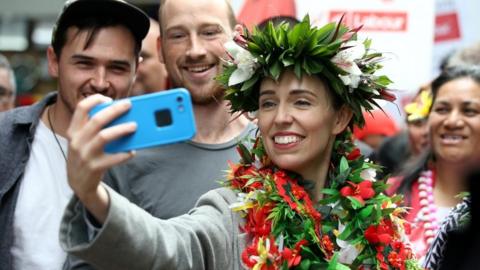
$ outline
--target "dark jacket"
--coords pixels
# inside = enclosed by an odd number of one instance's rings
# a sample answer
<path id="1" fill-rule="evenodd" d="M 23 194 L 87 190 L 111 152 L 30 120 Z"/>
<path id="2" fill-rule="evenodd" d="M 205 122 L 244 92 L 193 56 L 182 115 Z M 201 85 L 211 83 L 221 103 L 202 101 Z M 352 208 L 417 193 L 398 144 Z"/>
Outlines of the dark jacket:
<path id="1" fill-rule="evenodd" d="M 14 237 L 13 232 L 13 218 L 20 187 L 20 181 L 23 177 L 27 163 L 29 159 L 32 145 L 36 129 L 41 115 L 45 107 L 50 104 L 55 102 L 56 98 L 56 93 L 51 93 L 39 102 L 33 105 L 24 107 L 20 107 L 6 112 L 0 113 L 0 240 L 0 270 L 9 270 L 13 269 L 13 260 L 10 250 L 13 244 Z"/>

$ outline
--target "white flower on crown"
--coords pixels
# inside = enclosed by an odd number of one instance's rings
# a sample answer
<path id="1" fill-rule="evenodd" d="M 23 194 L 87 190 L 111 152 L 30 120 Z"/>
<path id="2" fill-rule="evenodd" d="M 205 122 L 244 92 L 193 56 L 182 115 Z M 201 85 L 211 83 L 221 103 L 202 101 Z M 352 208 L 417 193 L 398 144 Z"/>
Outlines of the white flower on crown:
<path id="1" fill-rule="evenodd" d="M 237 43 L 231 40 L 224 44 L 225 49 L 226 49 L 228 54 L 233 58 L 233 63 L 236 64 L 237 68 L 231 75 L 228 82 L 228 86 L 235 85 L 246 81 L 251 78 L 254 74 L 257 67 L 257 59 L 247 50 L 238 45 Z"/>
<path id="2" fill-rule="evenodd" d="M 345 75 L 339 75 L 339 77 L 345 85 L 353 88 L 357 88 L 359 83 L 361 79 L 362 72 L 356 63 L 355 60 L 361 59 L 364 55 L 366 51 L 365 47 L 363 43 L 355 40 L 356 41 L 349 41 L 343 44 L 342 47 L 349 47 L 338 52 L 330 61 L 343 70 L 349 74 Z"/>

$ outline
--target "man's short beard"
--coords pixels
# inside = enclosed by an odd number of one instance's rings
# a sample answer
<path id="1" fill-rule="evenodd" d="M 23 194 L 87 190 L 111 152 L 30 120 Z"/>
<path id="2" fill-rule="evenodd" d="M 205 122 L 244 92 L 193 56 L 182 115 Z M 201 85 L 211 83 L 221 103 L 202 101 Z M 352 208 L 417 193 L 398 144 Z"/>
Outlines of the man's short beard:
<path id="1" fill-rule="evenodd" d="M 65 97 L 59 90 L 57 96 L 56 104 L 57 103 L 61 100 L 65 107 L 72 116 L 75 110 L 77 104 L 72 104 L 70 99 L 69 101 L 67 97 L 66 99 Z"/>
<path id="2" fill-rule="evenodd" d="M 222 102 L 223 102 L 224 94 L 224 89 L 221 87 L 217 86 L 216 88 L 215 86 L 215 91 L 209 95 L 192 95 L 192 103 L 196 105 L 208 105 L 214 103 L 218 104 Z"/>

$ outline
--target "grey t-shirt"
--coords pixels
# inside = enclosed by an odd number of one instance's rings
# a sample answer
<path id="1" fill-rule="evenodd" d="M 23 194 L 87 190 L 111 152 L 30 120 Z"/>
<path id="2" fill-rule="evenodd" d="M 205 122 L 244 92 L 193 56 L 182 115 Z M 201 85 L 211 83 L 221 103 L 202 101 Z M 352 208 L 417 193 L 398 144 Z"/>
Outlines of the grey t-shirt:
<path id="1" fill-rule="evenodd" d="M 193 207 L 200 196 L 210 190 L 220 187 L 220 181 L 225 178 L 225 170 L 229 168 L 227 161 L 236 162 L 240 159 L 235 147 L 240 140 L 247 142 L 246 137 L 253 138 L 257 127 L 250 123 L 240 135 L 227 143 L 217 144 L 205 144 L 189 142 L 175 144 L 139 151 L 136 157 L 125 164 L 112 168 L 106 175 L 105 182 L 132 202 L 159 218 L 166 219 L 184 214 Z"/>

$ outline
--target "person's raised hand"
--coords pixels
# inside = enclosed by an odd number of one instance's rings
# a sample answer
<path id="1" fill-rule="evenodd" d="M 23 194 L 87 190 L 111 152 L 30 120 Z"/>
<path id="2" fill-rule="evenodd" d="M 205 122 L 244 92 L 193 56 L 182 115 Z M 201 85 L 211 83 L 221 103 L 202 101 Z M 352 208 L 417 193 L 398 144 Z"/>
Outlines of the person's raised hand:
<path id="1" fill-rule="evenodd" d="M 88 112 L 96 105 L 111 100 L 110 98 L 97 94 L 88 97 L 78 103 L 67 132 L 67 137 L 69 141 L 67 165 L 67 173 L 69 184 L 76 195 L 99 222 L 103 223 L 108 213 L 109 198 L 106 190 L 100 183 L 106 170 L 113 166 L 124 162 L 133 156 L 134 152 L 110 154 L 104 152 L 104 146 L 108 143 L 116 139 L 136 131 L 136 123 L 129 123 L 121 124 L 106 128 L 104 126 L 130 109 L 131 105 L 130 101 L 119 102 L 100 111 L 90 118 Z"/>

